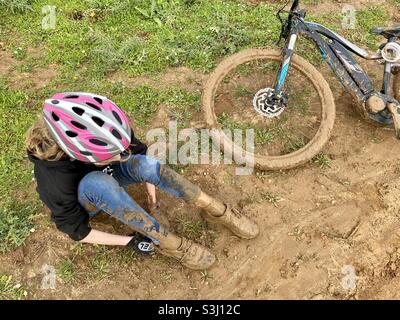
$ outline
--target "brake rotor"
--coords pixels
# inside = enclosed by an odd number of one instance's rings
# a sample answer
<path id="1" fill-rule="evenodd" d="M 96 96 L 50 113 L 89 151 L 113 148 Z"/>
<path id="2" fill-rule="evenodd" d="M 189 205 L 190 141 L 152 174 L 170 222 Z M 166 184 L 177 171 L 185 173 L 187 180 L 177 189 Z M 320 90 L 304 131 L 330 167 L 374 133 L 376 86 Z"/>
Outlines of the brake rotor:
<path id="1" fill-rule="evenodd" d="M 286 105 L 283 100 L 279 101 L 273 101 L 272 97 L 274 96 L 275 90 L 271 88 L 263 88 L 258 91 L 255 95 L 253 99 L 253 106 L 255 110 L 260 114 L 264 116 L 269 118 L 273 118 L 279 116 L 285 109 Z"/>

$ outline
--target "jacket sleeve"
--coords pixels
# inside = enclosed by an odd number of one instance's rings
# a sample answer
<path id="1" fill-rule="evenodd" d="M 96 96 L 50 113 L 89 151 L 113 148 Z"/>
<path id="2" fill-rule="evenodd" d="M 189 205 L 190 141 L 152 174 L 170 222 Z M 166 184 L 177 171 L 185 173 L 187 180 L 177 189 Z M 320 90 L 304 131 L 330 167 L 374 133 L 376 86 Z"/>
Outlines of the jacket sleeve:
<path id="1" fill-rule="evenodd" d="M 85 238 L 91 230 L 89 223 L 89 216 L 85 209 L 80 204 L 78 200 L 77 187 L 78 182 L 74 183 L 70 180 L 76 179 L 76 177 L 69 176 L 68 174 L 57 174 L 58 178 L 57 188 L 55 188 L 51 191 L 49 193 L 46 204 L 51 211 L 51 217 L 57 228 L 59 230 L 67 234 L 72 240 L 79 241 Z"/>
<path id="2" fill-rule="evenodd" d="M 147 145 L 143 143 L 138 139 L 136 137 L 133 130 L 131 128 L 131 142 L 129 148 L 131 150 L 133 154 L 140 154 L 144 155 L 147 153 L 147 149 L 148 149 Z"/>

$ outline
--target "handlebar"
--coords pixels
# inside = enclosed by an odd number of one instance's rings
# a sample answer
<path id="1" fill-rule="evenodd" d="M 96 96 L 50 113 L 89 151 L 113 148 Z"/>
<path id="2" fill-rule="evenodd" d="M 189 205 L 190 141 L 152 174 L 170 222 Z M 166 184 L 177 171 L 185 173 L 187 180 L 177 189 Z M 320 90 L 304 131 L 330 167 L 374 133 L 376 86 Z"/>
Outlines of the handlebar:
<path id="1" fill-rule="evenodd" d="M 292 24 L 292 20 L 294 16 L 297 16 L 297 10 L 299 6 L 299 0 L 294 0 L 291 7 L 289 12 L 283 9 L 288 5 L 288 4 L 290 0 L 288 0 L 282 8 L 278 11 L 276 15 L 280 21 L 282 26 L 281 33 L 278 42 L 279 43 L 281 39 L 286 37 L 287 36 Z M 289 14 L 287 20 L 284 21 L 281 16 L 281 12 L 285 12 Z"/>

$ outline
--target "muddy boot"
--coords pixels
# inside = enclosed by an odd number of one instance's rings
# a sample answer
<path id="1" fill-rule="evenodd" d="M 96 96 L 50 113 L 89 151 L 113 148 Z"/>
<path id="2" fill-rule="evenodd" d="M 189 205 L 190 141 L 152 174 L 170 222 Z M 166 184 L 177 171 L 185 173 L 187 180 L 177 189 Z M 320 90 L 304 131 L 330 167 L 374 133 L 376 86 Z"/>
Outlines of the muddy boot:
<path id="1" fill-rule="evenodd" d="M 204 219 L 210 222 L 215 223 L 221 224 L 227 228 L 232 232 L 239 237 L 246 239 L 251 239 L 256 237 L 259 233 L 259 229 L 256 223 L 252 222 L 249 218 L 242 214 L 240 211 L 209 196 L 203 192 L 201 192 L 200 197 L 194 202 L 203 209 L 202 215 Z"/>
<path id="2" fill-rule="evenodd" d="M 216 259 L 215 256 L 204 247 L 188 239 L 181 237 L 180 244 L 176 245 L 175 239 L 173 246 L 169 245 L 168 240 L 160 241 L 160 244 L 154 246 L 157 251 L 162 254 L 177 259 L 181 264 L 190 269 L 195 270 L 203 270 L 208 268 L 212 266 Z M 176 238 L 178 237 L 169 233 L 170 237 L 171 235 Z"/>

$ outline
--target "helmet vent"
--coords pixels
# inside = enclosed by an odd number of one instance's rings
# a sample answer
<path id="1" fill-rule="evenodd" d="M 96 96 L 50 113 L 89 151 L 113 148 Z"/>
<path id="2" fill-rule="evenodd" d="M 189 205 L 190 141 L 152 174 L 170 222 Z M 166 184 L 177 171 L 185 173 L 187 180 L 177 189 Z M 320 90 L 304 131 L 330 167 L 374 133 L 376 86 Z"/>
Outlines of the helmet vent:
<path id="1" fill-rule="evenodd" d="M 68 95 L 63 98 L 68 99 L 72 99 L 79 98 L 79 96 L 77 95 Z"/>
<path id="2" fill-rule="evenodd" d="M 94 101 L 95 100 L 100 104 L 104 103 L 103 102 L 103 100 L 97 97 L 94 97 Z"/>
<path id="3" fill-rule="evenodd" d="M 86 130 L 87 129 L 85 125 L 84 127 L 84 125 L 80 123 L 75 121 L 71 121 L 71 124 L 80 129 Z"/>
<path id="4" fill-rule="evenodd" d="M 122 140 L 122 136 L 120 134 L 117 130 L 113 129 L 111 132 L 117 139 Z"/>
<path id="5" fill-rule="evenodd" d="M 94 104 L 89 102 L 86 102 L 87 105 L 99 111 L 101 111 L 101 108 L 100 108 Z"/>
<path id="6" fill-rule="evenodd" d="M 57 100 L 52 100 L 51 103 L 54 104 L 59 104 L 59 101 Z"/>
<path id="7" fill-rule="evenodd" d="M 81 116 L 85 111 L 81 108 L 77 107 L 72 107 L 72 110 L 77 114 Z"/>
<path id="8" fill-rule="evenodd" d="M 122 125 L 122 121 L 120 117 L 117 112 L 113 111 L 112 112 L 117 121 Z"/>
<path id="9" fill-rule="evenodd" d="M 72 131 L 67 131 L 65 132 L 69 137 L 73 138 L 77 136 L 78 136 L 78 134 Z"/>
<path id="10" fill-rule="evenodd" d="M 102 127 L 104 123 L 105 122 L 101 119 L 95 116 L 93 116 L 92 119 L 98 126 Z"/>
<path id="11" fill-rule="evenodd" d="M 92 153 L 88 151 L 84 151 L 80 150 L 80 153 L 83 155 L 88 156 L 92 156 L 93 154 Z"/>
<path id="12" fill-rule="evenodd" d="M 58 121 L 61 119 L 53 112 L 51 114 L 53 119 L 55 120 L 53 121 Z"/>
<path id="13" fill-rule="evenodd" d="M 89 141 L 94 144 L 96 145 L 103 146 L 108 146 L 106 145 L 108 144 L 103 141 L 96 139 L 90 139 Z"/>

